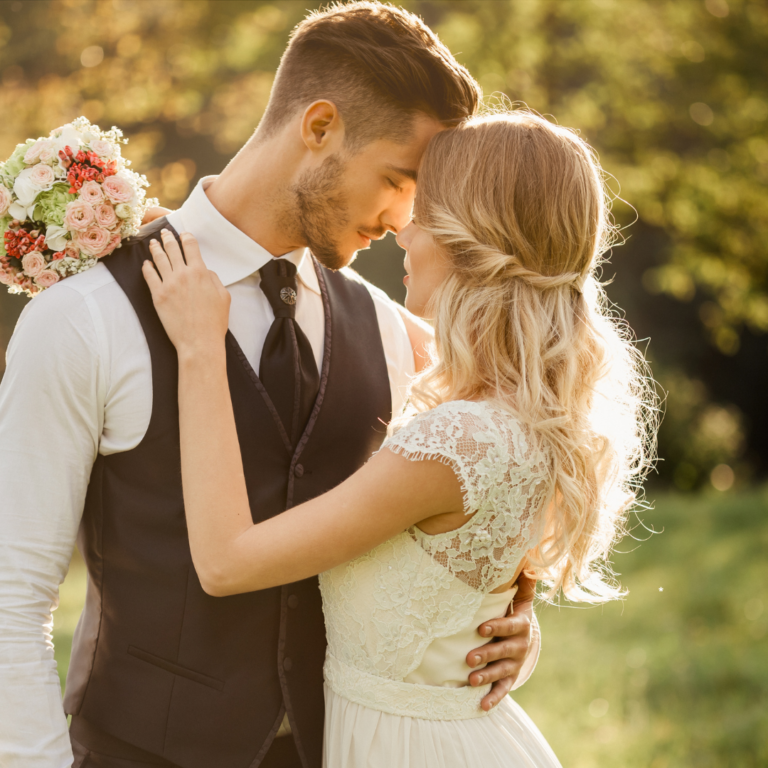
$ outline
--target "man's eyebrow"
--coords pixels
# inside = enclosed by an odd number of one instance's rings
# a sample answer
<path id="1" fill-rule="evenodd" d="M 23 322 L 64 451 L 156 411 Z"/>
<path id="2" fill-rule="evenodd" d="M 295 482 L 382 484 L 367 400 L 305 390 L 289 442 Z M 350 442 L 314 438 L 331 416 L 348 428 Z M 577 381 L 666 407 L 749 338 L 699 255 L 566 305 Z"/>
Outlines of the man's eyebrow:
<path id="1" fill-rule="evenodd" d="M 410 179 L 416 183 L 418 174 L 417 170 L 413 169 L 398 167 L 390 164 L 391 165 L 386 165 L 388 169 L 400 175 Z"/>

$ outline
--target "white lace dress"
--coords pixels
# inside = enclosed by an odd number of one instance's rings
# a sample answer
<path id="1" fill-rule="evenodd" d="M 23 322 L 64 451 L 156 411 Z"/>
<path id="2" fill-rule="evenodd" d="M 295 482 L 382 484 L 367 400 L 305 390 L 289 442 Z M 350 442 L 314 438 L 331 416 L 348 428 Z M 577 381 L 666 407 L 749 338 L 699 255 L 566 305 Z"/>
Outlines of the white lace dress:
<path id="1" fill-rule="evenodd" d="M 490 594 L 513 578 L 520 561 L 539 536 L 542 508 L 549 491 L 547 461 L 518 420 L 485 402 L 454 401 L 417 416 L 383 443 L 385 447 L 412 460 L 435 459 L 452 466 L 463 488 L 467 521 L 459 530 L 430 536 L 414 526 L 363 556 L 320 575 L 328 640 L 325 674 L 326 711 L 324 753 L 324 768 L 553 768 L 561 765 L 533 722 L 509 696 L 488 714 L 479 705 L 491 686 L 469 687 L 466 654 L 486 641 L 476 632 L 482 621 L 505 615 L 516 590 Z"/>

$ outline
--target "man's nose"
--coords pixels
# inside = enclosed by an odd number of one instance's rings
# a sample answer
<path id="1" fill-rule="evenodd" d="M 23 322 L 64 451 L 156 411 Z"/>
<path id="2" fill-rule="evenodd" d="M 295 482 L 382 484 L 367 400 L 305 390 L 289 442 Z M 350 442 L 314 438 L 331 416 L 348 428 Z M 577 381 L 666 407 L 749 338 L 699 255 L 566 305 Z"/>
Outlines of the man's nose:
<path id="1" fill-rule="evenodd" d="M 411 218 L 414 196 L 403 196 L 395 201 L 390 206 L 384 213 L 381 218 L 382 222 L 388 229 L 396 234 L 408 225 Z"/>

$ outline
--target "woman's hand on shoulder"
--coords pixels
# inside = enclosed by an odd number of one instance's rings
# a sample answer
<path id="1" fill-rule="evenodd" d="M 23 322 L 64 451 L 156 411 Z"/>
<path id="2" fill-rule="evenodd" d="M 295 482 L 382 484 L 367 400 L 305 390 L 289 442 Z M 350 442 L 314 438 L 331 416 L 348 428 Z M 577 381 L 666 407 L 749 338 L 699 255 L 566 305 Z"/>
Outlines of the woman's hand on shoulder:
<path id="1" fill-rule="evenodd" d="M 143 273 L 150 289 L 155 307 L 166 331 L 177 350 L 179 357 L 199 357 L 217 353 L 224 350 L 223 342 L 227 331 L 229 319 L 230 296 L 215 273 L 208 270 L 202 259 L 197 241 L 190 233 L 181 234 L 182 248 L 168 229 L 162 229 L 161 234 L 162 243 L 154 238 L 149 242 L 153 261 L 146 261 L 143 266 Z"/>

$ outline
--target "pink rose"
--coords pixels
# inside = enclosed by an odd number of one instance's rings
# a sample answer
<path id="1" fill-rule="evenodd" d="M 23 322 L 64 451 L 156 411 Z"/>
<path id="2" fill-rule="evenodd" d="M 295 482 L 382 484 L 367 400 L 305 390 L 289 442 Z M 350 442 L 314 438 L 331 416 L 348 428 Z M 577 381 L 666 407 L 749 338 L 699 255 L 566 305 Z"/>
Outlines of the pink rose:
<path id="1" fill-rule="evenodd" d="M 58 158 L 57 150 L 53 142 L 49 140 L 46 140 L 39 154 L 39 158 L 42 163 L 48 163 L 52 160 Z"/>
<path id="2" fill-rule="evenodd" d="M 42 164 L 34 166 L 29 177 L 31 183 L 43 189 L 50 187 L 55 180 L 55 175 L 53 169 L 47 165 Z"/>
<path id="3" fill-rule="evenodd" d="M 94 210 L 91 205 L 80 200 L 76 200 L 71 202 L 67 205 L 64 222 L 64 226 L 70 231 L 82 231 L 87 229 L 94 221 L 95 217 Z"/>
<path id="4" fill-rule="evenodd" d="M 96 257 L 101 254 L 109 244 L 113 234 L 107 230 L 97 226 L 91 226 L 87 230 L 77 232 L 75 239 L 76 245 L 89 256 Z"/>
<path id="5" fill-rule="evenodd" d="M 80 189 L 79 194 L 81 200 L 91 205 L 95 206 L 103 202 L 104 196 L 100 184 L 95 181 L 86 181 Z"/>
<path id="6" fill-rule="evenodd" d="M 41 288 L 45 289 L 57 283 L 60 279 L 59 273 L 47 269 L 40 272 L 35 279 L 36 284 Z"/>
<path id="7" fill-rule="evenodd" d="M 101 258 L 108 255 L 114 251 L 120 244 L 122 239 L 119 232 L 112 234 L 109 243 L 105 247 L 100 253 L 96 254 L 96 258 Z"/>
<path id="8" fill-rule="evenodd" d="M 66 258 L 71 258 L 78 259 L 80 256 L 80 251 L 78 247 L 72 243 L 69 243 L 64 250 L 64 254 Z"/>
<path id="9" fill-rule="evenodd" d="M 30 277 L 34 277 L 40 274 L 46 265 L 45 259 L 39 251 L 29 251 L 22 259 L 22 267 L 25 273 Z"/>
<path id="10" fill-rule="evenodd" d="M 12 200 L 12 196 L 9 190 L 5 186 L 0 185 L 0 216 L 5 214 L 11 204 Z"/>
<path id="11" fill-rule="evenodd" d="M 105 140 L 97 139 L 90 142 L 90 150 L 100 157 L 111 157 L 113 153 L 114 149 L 111 143 Z"/>
<path id="12" fill-rule="evenodd" d="M 100 226 L 109 229 L 111 229 L 118 221 L 114 208 L 107 203 L 104 203 L 95 207 L 95 213 L 96 223 Z"/>
<path id="13" fill-rule="evenodd" d="M 13 274 L 12 272 L 8 272 L 1 268 L 0 269 L 0 284 L 7 285 L 12 285 L 14 281 Z"/>
<path id="14" fill-rule="evenodd" d="M 128 203 L 134 198 L 134 191 L 130 184 L 125 179 L 118 176 L 110 176 L 102 183 L 103 190 L 107 197 L 113 204 Z"/>
<path id="15" fill-rule="evenodd" d="M 39 140 L 28 148 L 24 156 L 24 162 L 28 165 L 36 164 L 40 159 L 41 152 L 45 146 L 45 140 Z"/>

